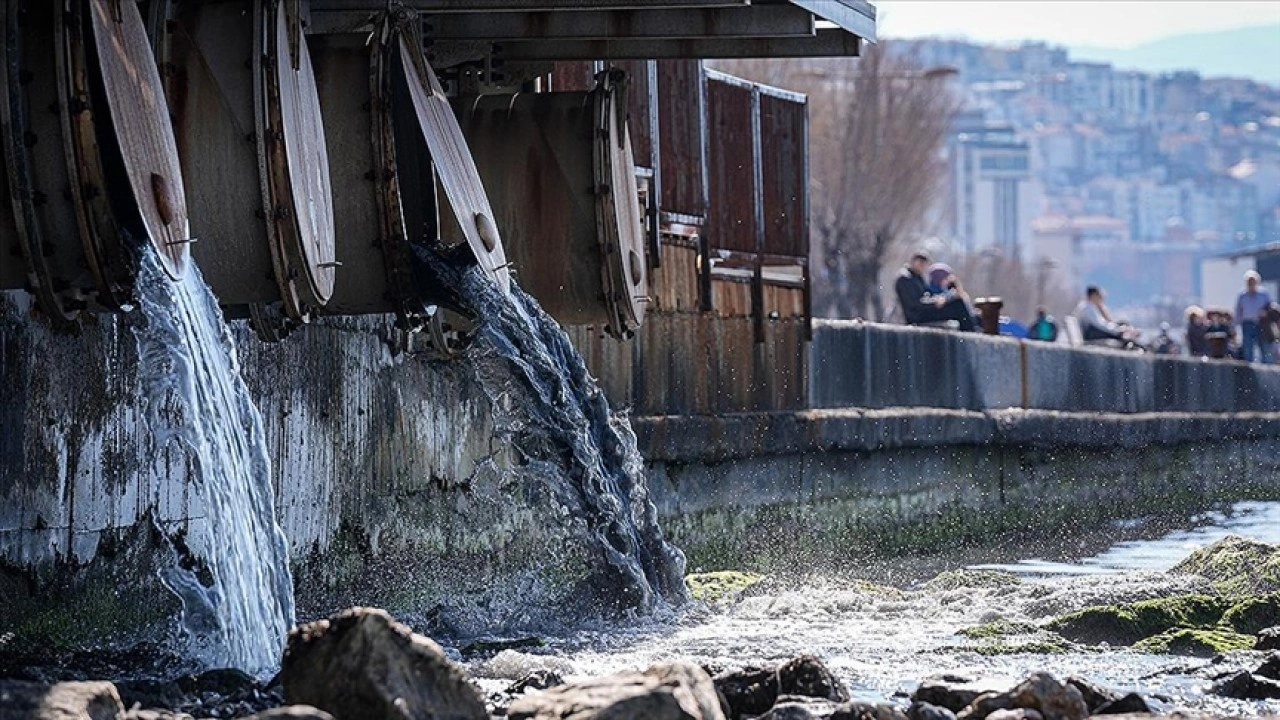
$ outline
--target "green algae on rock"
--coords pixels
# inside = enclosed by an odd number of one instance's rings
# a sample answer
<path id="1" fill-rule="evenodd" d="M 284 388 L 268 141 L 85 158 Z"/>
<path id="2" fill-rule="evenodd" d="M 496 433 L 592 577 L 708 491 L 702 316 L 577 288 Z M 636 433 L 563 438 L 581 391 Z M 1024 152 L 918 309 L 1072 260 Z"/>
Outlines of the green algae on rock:
<path id="1" fill-rule="evenodd" d="M 1236 603 L 1223 615 L 1222 624 L 1239 633 L 1255 635 L 1265 629 L 1280 625 L 1280 593 L 1271 593 L 1264 595 L 1247 598 Z"/>
<path id="2" fill-rule="evenodd" d="M 1129 645 L 1172 629 L 1216 626 L 1232 605 L 1232 601 L 1223 598 L 1203 595 L 1186 595 L 1114 605 L 1090 607 L 1055 618 L 1046 627 L 1074 642 L 1093 644 Z"/>
<path id="3" fill-rule="evenodd" d="M 924 584 L 924 589 L 928 591 L 941 591 L 977 588 L 1000 588 L 1017 586 L 1022 584 L 1022 579 L 1010 573 L 988 570 L 966 570 L 962 569 L 942 572 Z"/>
<path id="4" fill-rule="evenodd" d="M 766 576 L 748 572 L 728 571 L 711 572 L 690 574 L 685 577 L 685 583 L 693 599 L 713 604 L 725 600 L 760 581 Z"/>
<path id="5" fill-rule="evenodd" d="M 1199 575 L 1215 583 L 1226 594 L 1242 595 L 1280 591 L 1280 546 L 1267 544 L 1239 536 L 1231 535 L 1195 552 L 1171 569 L 1170 573 Z"/>
<path id="6" fill-rule="evenodd" d="M 1178 628 L 1141 640 L 1133 645 L 1135 650 L 1156 654 L 1181 655 L 1199 657 L 1208 657 L 1232 651 L 1253 649 L 1255 642 L 1255 637 L 1223 630 L 1196 628 Z"/>

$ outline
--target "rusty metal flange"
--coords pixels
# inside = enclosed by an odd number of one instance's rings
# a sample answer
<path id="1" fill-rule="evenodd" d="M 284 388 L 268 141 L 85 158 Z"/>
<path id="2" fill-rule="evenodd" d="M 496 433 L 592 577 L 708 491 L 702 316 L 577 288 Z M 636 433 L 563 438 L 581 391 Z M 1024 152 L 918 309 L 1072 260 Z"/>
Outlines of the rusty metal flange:
<path id="1" fill-rule="evenodd" d="M 68 299 L 74 262 L 68 263 L 68 239 L 75 237 L 74 212 L 65 203 L 65 195 L 52 189 L 68 187 L 55 83 L 33 81 L 38 77 L 50 78 L 56 74 L 55 7 L 17 0 L 8 0 L 0 17 L 4 62 L 0 75 L 4 107 L 0 108 L 8 196 L 4 199 L 11 204 L 15 237 L 26 266 L 27 289 L 34 294 L 38 306 L 59 329 L 74 329 L 77 312 L 75 298 Z M 54 238 L 65 238 L 56 244 Z"/>

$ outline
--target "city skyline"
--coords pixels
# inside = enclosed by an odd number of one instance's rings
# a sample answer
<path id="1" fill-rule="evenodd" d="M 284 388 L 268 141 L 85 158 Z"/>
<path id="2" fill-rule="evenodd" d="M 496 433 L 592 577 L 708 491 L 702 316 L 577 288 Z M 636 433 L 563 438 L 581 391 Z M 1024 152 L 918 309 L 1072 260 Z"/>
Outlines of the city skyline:
<path id="1" fill-rule="evenodd" d="M 1024 41 L 1041 41 L 1071 46 L 1127 48 L 1180 35 L 1280 24 L 1280 0 L 1223 0 L 1211 3 L 1191 2 L 1157 2 L 1150 0 L 1043 0 L 1037 1 L 981 0 L 881 0 L 877 3 L 879 34 L 886 37 L 956 37 L 984 43 L 1014 43 Z"/>

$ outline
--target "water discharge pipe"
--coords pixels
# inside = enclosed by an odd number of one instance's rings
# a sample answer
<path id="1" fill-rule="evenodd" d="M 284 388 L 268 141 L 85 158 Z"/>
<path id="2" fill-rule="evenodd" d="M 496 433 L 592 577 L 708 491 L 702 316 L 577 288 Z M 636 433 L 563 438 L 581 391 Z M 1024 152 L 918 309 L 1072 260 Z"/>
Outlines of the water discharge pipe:
<path id="1" fill-rule="evenodd" d="M 330 300 L 341 262 L 335 257 L 335 234 L 329 162 L 314 73 L 306 40 L 300 30 L 302 20 L 292 4 L 257 0 L 216 0 L 198 3 L 167 3 L 153 15 L 152 35 L 165 72 L 164 83 L 176 133 L 198 244 L 192 251 L 205 276 L 231 315 L 248 313 L 260 335 L 276 337 L 295 324 L 306 322 Z"/>
<path id="2" fill-rule="evenodd" d="M 627 337 L 643 322 L 648 285 L 642 210 L 636 184 L 636 173 L 626 121 L 626 82 L 619 70 L 599 74 L 596 87 L 588 92 L 517 93 L 459 97 L 453 103 L 492 201 L 497 225 L 503 229 L 509 255 L 524 287 L 562 324 L 599 325 L 616 337 Z"/>
<path id="3" fill-rule="evenodd" d="M 30 0 L 8 0 L 3 10 L 4 69 L 0 74 L 3 91 L 4 146 L 8 209 L 4 216 L 6 237 L 12 232 L 26 266 L 25 286 L 35 294 L 40 308 L 56 325 L 66 328 L 91 301 L 105 308 L 124 309 L 132 306 L 138 247 L 147 242 L 156 249 L 169 279 L 181 278 L 191 240 L 187 219 L 183 181 L 158 73 L 136 4 L 94 0 L 67 0 L 47 3 Z M 0 277 L 11 288 L 13 272 Z"/>

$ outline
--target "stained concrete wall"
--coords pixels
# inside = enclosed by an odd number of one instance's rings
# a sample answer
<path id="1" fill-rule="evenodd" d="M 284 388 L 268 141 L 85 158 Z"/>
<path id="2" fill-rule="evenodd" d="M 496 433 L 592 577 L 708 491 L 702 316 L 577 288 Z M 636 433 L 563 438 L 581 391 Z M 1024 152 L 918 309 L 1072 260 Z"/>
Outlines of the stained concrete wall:
<path id="1" fill-rule="evenodd" d="M 495 410 L 478 379 L 478 361 L 441 362 L 420 354 L 394 352 L 396 334 L 389 318 L 321 321 L 278 344 L 263 344 L 242 324 L 231 325 L 246 381 L 262 414 L 273 467 L 278 515 L 291 546 L 300 615 L 312 614 L 357 601 L 428 616 L 440 630 L 462 633 L 559 619 L 593 599 L 587 581 L 605 561 L 548 480 L 546 464 L 524 464 L 508 447 L 505 409 Z M 54 335 L 34 316 L 25 294 L 0 292 L 0 605 L 0 647 L 11 642 L 72 644 L 128 634 L 140 628 L 167 632 L 178 604 L 157 581 L 156 569 L 174 560 L 170 548 L 208 521 L 185 449 L 148 425 L 137 381 L 138 356 L 130 326 L 134 316 L 103 316 L 76 336 Z"/>
<path id="2" fill-rule="evenodd" d="M 1076 412 L 1228 412 L 1280 410 L 1280 367 L 1177 357 L 1157 356 L 1093 347 L 1074 349 L 1059 345 L 942 330 L 846 321 L 815 321 L 809 368 L 810 408 L 869 407 L 928 407 L 977 410 L 1017 407 Z"/>
<path id="3" fill-rule="evenodd" d="M 892 561 L 894 572 L 928 574 L 943 568 L 930 565 L 941 554 L 950 562 L 987 562 L 1028 556 L 1042 542 L 1057 554 L 1091 532 L 1103 537 L 1099 551 L 1116 538 L 1112 521 L 1139 517 L 1187 523 L 1192 515 L 1234 500 L 1280 500 L 1280 413 L 1070 413 L 1017 409 L 994 411 L 902 408 L 825 410 L 783 415 L 648 418 L 637 421 L 637 433 L 649 451 L 651 492 L 666 532 L 687 553 L 690 568 L 771 571 L 813 570 L 874 572 L 868 567 Z M 972 555 L 959 561 L 954 553 L 966 550 Z"/>

